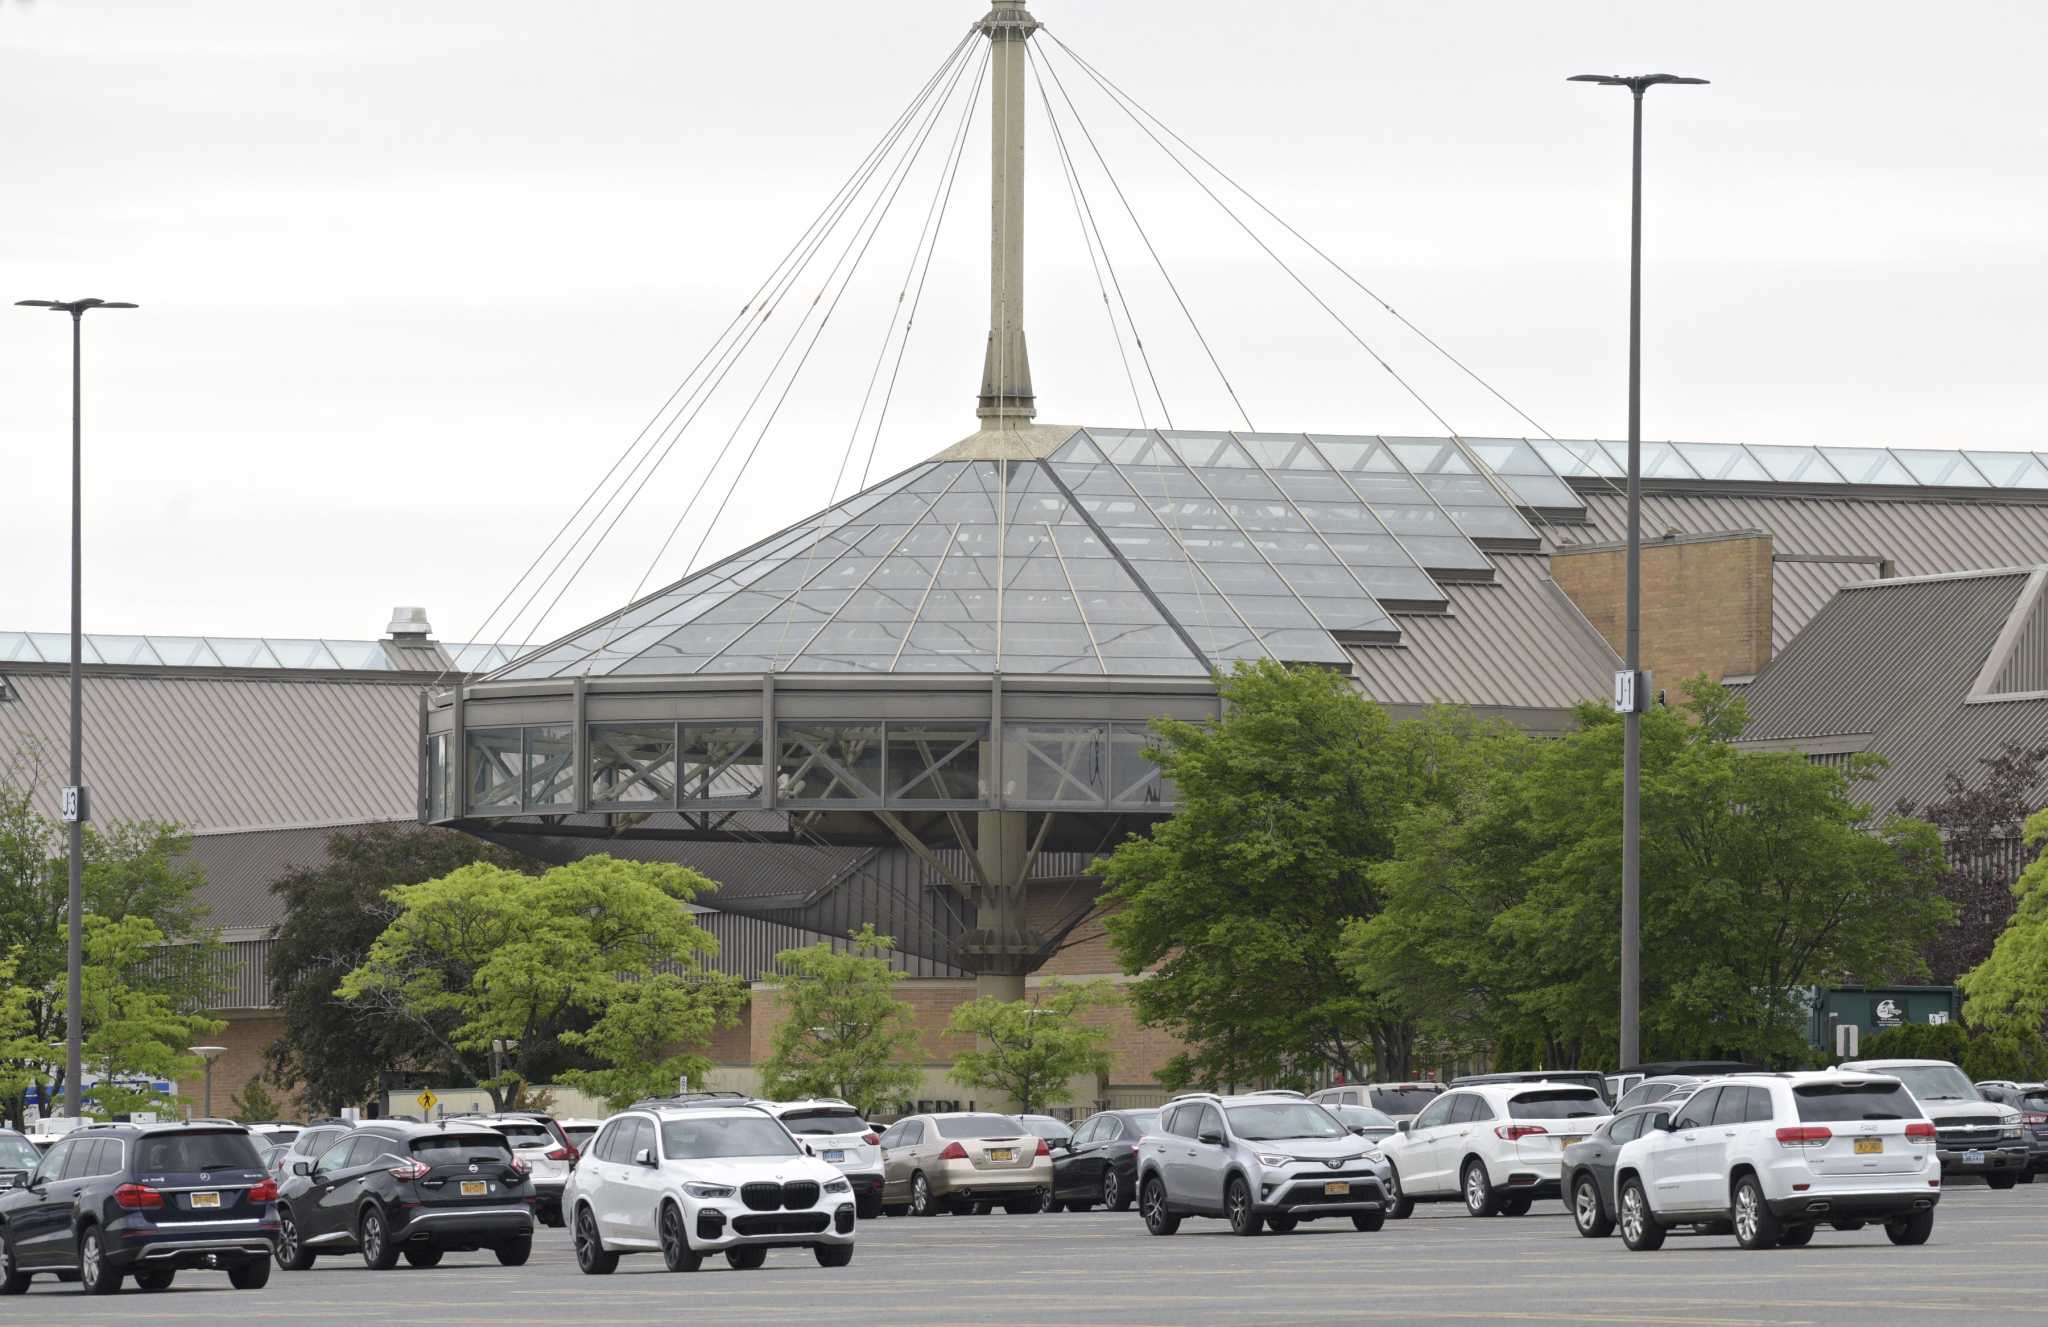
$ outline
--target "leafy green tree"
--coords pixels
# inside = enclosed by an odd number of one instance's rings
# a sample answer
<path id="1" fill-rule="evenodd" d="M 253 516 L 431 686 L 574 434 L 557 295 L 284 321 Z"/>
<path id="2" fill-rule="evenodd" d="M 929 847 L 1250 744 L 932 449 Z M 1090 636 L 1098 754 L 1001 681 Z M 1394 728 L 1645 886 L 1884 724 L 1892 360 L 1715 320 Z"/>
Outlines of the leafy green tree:
<path id="1" fill-rule="evenodd" d="M 636 1099 L 675 1092 L 683 1077 L 702 1083 L 713 1065 L 704 1054 L 679 1048 L 706 1044 L 718 1028 L 732 1025 L 750 995 L 745 982 L 718 974 L 698 974 L 688 981 L 672 973 L 659 973 L 631 983 L 612 997 L 589 1030 L 564 1032 L 564 1043 L 611 1067 L 569 1070 L 559 1076 L 564 1084 L 603 1099 L 615 1110 L 623 1109 Z"/>
<path id="2" fill-rule="evenodd" d="M 1417 1031 L 1411 1014 L 1360 983 L 1339 952 L 1346 920 L 1374 916 L 1381 906 L 1372 868 L 1392 856 L 1396 825 L 1413 802 L 1456 798 L 1499 736 L 1499 728 L 1447 710 L 1399 726 L 1336 672 L 1246 663 L 1220 682 L 1226 717 L 1211 727 L 1157 720 L 1155 759 L 1180 790 L 1180 809 L 1145 836 L 1128 838 L 1097 866 L 1107 886 L 1108 930 L 1125 971 L 1146 974 L 1130 988 L 1140 1021 L 1171 1031 L 1189 1047 L 1160 1076 L 1170 1083 L 1303 1082 L 1327 1071 L 1355 1076 L 1369 1060 L 1394 1073 L 1407 1073 Z"/>
<path id="3" fill-rule="evenodd" d="M 771 1037 L 771 1056 L 760 1066 L 765 1094 L 786 1098 L 838 1097 L 871 1114 L 912 1093 L 920 1080 L 921 1045 L 911 1005 L 894 994 L 895 985 L 906 977 L 882 956 L 894 947 L 893 937 L 879 935 L 871 924 L 850 933 L 850 944 L 840 947 L 829 941 L 781 951 L 776 958 L 782 1019 Z"/>
<path id="4" fill-rule="evenodd" d="M 1974 1025 L 2038 1036 L 2048 1021 L 2048 809 L 2031 815 L 2024 828 L 2025 843 L 2039 854 L 2022 872 L 2012 888 L 2017 903 L 2011 917 L 1995 941 L 1988 957 L 1961 977 L 1959 983 L 1966 996 L 1965 1017 Z"/>
<path id="5" fill-rule="evenodd" d="M 259 1076 L 246 1081 L 241 1091 L 230 1097 L 229 1103 L 233 1118 L 246 1122 L 256 1122 L 279 1119 L 284 1113 L 283 1108 Z"/>
<path id="6" fill-rule="evenodd" d="M 221 1031 L 226 1023 L 200 1013 L 181 1011 L 166 992 L 132 979 L 145 969 L 165 938 L 152 921 L 137 915 L 116 920 L 90 915 L 84 919 L 82 989 L 82 1066 L 105 1079 L 136 1077 L 176 1080 L 202 1071 L 204 1063 L 187 1051 L 189 1046 Z M 149 1093 L 104 1086 L 93 1089 L 92 1104 L 101 1116 L 139 1109 L 164 1109 L 170 1104 Z"/>
<path id="7" fill-rule="evenodd" d="M 463 1074 L 435 1040 L 409 1020 L 389 1018 L 336 996 L 341 979 L 365 962 L 373 944 L 400 912 L 388 891 L 441 877 L 478 861 L 509 871 L 538 872 L 542 864 L 462 834 L 434 828 L 382 825 L 331 834 L 323 863 L 291 869 L 272 886 L 287 912 L 274 934 L 267 968 L 274 1000 L 284 1017 L 284 1033 L 265 1050 L 269 1076 L 277 1083 L 295 1088 L 308 1107 L 331 1114 L 374 1096 L 383 1072 L 405 1068 Z"/>
<path id="8" fill-rule="evenodd" d="M 716 951 L 716 940 L 692 918 L 686 903 L 716 886 L 699 874 L 681 866 L 628 862 L 597 854 L 534 876 L 480 862 L 435 879 L 388 891 L 399 912 L 373 943 L 364 962 L 341 981 L 336 993 L 372 1015 L 404 1022 L 465 1078 L 487 1089 L 498 1110 L 517 1107 L 530 1083 L 550 1081 L 569 1069 L 630 1067 L 585 1062 L 589 1052 L 632 1044 L 626 1017 L 597 1033 L 612 1005 L 662 970 L 698 979 L 681 988 L 715 1001 L 702 960 Z M 509 1063 L 493 1066 L 493 1041 L 510 1042 Z"/>
<path id="9" fill-rule="evenodd" d="M 1879 1031 L 1861 1047 L 1860 1059 L 1938 1059 L 1957 1064 L 1973 1082 L 1989 1079 L 2039 1081 L 2048 1070 L 2048 1049 L 2039 1033 L 2017 1028 L 1975 1028 L 1953 1022 L 1945 1024 L 1907 1024 Z"/>
<path id="10" fill-rule="evenodd" d="M 1006 1002 L 985 996 L 956 1007 L 947 1029 L 954 1035 L 976 1037 L 976 1048 L 957 1054 L 950 1076 L 968 1088 L 1000 1093 L 1026 1114 L 1063 1100 L 1075 1075 L 1107 1073 L 1111 1064 L 1109 1028 L 1083 1022 L 1086 1012 L 1121 1002 L 1120 993 L 1109 983 L 1100 981 L 1074 985 L 1048 981 L 1037 998 Z"/>

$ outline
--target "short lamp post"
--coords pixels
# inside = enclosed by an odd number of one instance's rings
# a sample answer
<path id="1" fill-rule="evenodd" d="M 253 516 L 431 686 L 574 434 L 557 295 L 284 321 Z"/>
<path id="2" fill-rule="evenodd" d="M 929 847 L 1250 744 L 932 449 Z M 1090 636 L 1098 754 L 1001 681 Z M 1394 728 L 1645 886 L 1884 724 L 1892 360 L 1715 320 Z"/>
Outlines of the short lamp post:
<path id="1" fill-rule="evenodd" d="M 202 1057 L 205 1063 L 203 1084 L 202 1115 L 209 1118 L 213 1117 L 212 1089 L 214 1060 L 227 1052 L 227 1047 L 216 1045 L 197 1045 L 188 1047 L 189 1051 Z"/>

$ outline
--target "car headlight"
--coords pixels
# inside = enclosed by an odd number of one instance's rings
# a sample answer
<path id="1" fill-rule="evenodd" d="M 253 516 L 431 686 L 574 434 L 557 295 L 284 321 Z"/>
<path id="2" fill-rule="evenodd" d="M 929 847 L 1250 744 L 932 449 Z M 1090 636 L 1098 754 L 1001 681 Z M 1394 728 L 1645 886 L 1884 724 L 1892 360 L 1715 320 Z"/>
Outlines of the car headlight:
<path id="1" fill-rule="evenodd" d="M 687 1182 L 682 1186 L 685 1193 L 692 1197 L 700 1199 L 719 1199 L 732 1197 L 735 1192 L 735 1187 L 698 1182 Z"/>
<path id="2" fill-rule="evenodd" d="M 828 1181 L 823 1187 L 823 1192 L 830 1194 L 837 1194 L 850 1192 L 850 1182 L 843 1178 Z"/>
<path id="3" fill-rule="evenodd" d="M 1386 1155 L 1383 1151 L 1375 1150 L 1363 1154 L 1361 1159 L 1368 1164 L 1378 1166 L 1386 1163 Z"/>
<path id="4" fill-rule="evenodd" d="M 1271 1167 L 1282 1167 L 1292 1164 L 1292 1158 L 1286 1155 L 1278 1154 L 1259 1154 L 1256 1159 L 1263 1165 Z"/>

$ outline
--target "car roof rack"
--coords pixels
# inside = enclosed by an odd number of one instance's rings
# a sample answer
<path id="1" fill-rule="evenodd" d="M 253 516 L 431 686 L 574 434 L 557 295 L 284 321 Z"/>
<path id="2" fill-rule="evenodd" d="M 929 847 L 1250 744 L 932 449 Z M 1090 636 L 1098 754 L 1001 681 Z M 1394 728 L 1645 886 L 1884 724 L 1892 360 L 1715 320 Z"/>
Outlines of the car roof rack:
<path id="1" fill-rule="evenodd" d="M 639 1099 L 626 1108 L 632 1110 L 709 1106 L 756 1105 L 758 1100 L 749 1094 L 728 1090 L 707 1090 Z"/>
<path id="2" fill-rule="evenodd" d="M 1209 1091 L 1191 1091 L 1177 1094 L 1171 1097 L 1166 1104 L 1171 1105 L 1181 1101 L 1194 1100 L 1221 1101 L 1222 1097 L 1220 1093 Z"/>
<path id="3" fill-rule="evenodd" d="M 1268 1096 L 1307 1100 L 1306 1094 L 1297 1090 L 1268 1088 L 1270 1089 L 1258 1089 L 1242 1095 L 1251 1096 Z"/>

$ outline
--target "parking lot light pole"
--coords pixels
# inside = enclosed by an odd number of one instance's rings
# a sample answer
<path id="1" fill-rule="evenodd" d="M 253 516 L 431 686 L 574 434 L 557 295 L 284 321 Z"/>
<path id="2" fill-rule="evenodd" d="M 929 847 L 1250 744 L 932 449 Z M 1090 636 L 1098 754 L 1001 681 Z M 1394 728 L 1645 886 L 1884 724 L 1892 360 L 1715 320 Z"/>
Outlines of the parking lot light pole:
<path id="1" fill-rule="evenodd" d="M 66 1107 L 72 1116 L 82 1115 L 82 883 L 83 827 L 89 813 L 82 775 L 82 562 L 81 330 L 84 313 L 95 308 L 136 308 L 136 304 L 89 298 L 67 302 L 36 300 L 17 301 L 18 306 L 44 308 L 69 314 L 72 320 L 72 464 L 70 714 L 70 781 L 63 798 L 63 814 L 68 823 L 68 909 Z"/>
<path id="2" fill-rule="evenodd" d="M 1617 705 L 1625 698 L 1621 939 L 1619 1067 L 1640 1063 L 1641 947 L 1640 831 L 1641 717 L 1650 699 L 1641 667 L 1640 636 L 1640 502 L 1641 498 L 1640 405 L 1642 165 L 1643 100 L 1648 88 L 1661 84 L 1705 84 L 1708 80 L 1660 73 L 1638 76 L 1588 74 L 1573 76 L 1568 80 L 1629 88 L 1633 105 L 1629 354 L 1625 673 L 1628 679 L 1627 690 L 1617 687 Z"/>
<path id="3" fill-rule="evenodd" d="M 207 1118 L 213 1118 L 212 1094 L 213 1068 L 215 1060 L 227 1051 L 227 1047 L 215 1045 L 196 1045 L 188 1047 L 189 1051 L 202 1057 L 204 1061 L 204 1080 L 202 1104 L 202 1115 Z"/>

